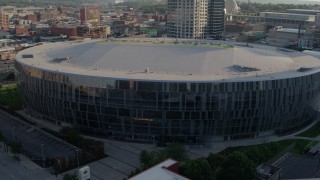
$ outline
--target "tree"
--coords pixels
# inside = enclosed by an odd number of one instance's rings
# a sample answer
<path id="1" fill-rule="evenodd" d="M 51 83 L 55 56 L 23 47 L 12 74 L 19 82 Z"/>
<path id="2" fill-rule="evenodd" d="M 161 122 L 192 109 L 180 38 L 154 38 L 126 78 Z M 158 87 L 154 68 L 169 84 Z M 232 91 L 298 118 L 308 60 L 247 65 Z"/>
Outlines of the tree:
<path id="1" fill-rule="evenodd" d="M 165 152 L 167 156 L 167 158 L 171 158 L 178 161 L 184 161 L 188 159 L 188 157 L 186 149 L 184 145 L 175 143 L 171 143 L 173 144 L 169 144 L 165 150 Z"/>
<path id="2" fill-rule="evenodd" d="M 250 160 L 253 162 L 254 162 L 255 165 L 257 165 L 261 163 L 265 160 L 265 156 L 263 152 L 257 147 L 253 147 L 251 148 L 244 152 L 244 153 L 248 158 Z"/>
<path id="3" fill-rule="evenodd" d="M 69 173 L 65 174 L 64 173 L 63 180 L 78 180 L 78 178 L 76 174 L 75 173 L 73 174 L 67 174 Z"/>
<path id="4" fill-rule="evenodd" d="M 15 80 L 15 76 L 14 72 L 11 72 L 7 75 L 6 80 L 14 81 Z"/>
<path id="5" fill-rule="evenodd" d="M 152 166 L 153 162 L 155 158 L 155 154 L 151 152 L 145 151 L 147 150 L 143 150 L 140 154 L 139 158 L 143 168 L 145 169 L 151 166 Z"/>
<path id="6" fill-rule="evenodd" d="M 186 161 L 188 158 L 188 156 L 184 145 L 180 144 L 172 143 L 174 144 L 169 144 L 164 150 L 160 151 L 155 151 L 149 152 L 145 151 L 145 150 L 140 153 L 140 163 L 141 163 L 143 168 L 145 169 L 150 167 L 166 159 L 170 158 L 174 159 L 178 161 Z"/>
<path id="7" fill-rule="evenodd" d="M 214 175 L 213 172 L 210 167 L 209 163 L 205 159 L 199 158 L 200 159 L 191 160 L 187 161 L 184 171 L 185 175 L 186 176 L 191 179 L 194 180 L 212 180 L 214 179 Z"/>
<path id="8" fill-rule="evenodd" d="M 226 159 L 226 157 L 225 156 L 220 154 L 216 154 L 210 153 L 208 157 L 207 156 L 207 160 L 210 166 L 213 171 L 213 172 L 217 171 L 218 168 L 222 166 Z"/>
<path id="9" fill-rule="evenodd" d="M 78 131 L 75 130 L 69 127 L 65 127 L 61 129 L 60 132 L 63 135 L 67 137 L 67 141 L 68 140 L 72 143 L 74 144 L 78 144 L 82 142 L 83 141 L 80 136 Z"/>
<path id="10" fill-rule="evenodd" d="M 227 157 L 226 161 L 222 164 L 222 169 L 218 172 L 217 177 L 218 180 L 226 180 L 224 179 L 233 180 L 251 180 L 255 178 L 256 172 L 255 168 L 254 163 L 247 158 L 243 153 L 237 152 L 233 152 L 232 154 Z"/>
<path id="11" fill-rule="evenodd" d="M 14 139 L 11 143 L 11 153 L 15 155 L 15 159 L 16 157 L 19 161 L 19 154 L 21 153 L 22 147 L 21 143 L 19 141 L 15 140 Z"/>

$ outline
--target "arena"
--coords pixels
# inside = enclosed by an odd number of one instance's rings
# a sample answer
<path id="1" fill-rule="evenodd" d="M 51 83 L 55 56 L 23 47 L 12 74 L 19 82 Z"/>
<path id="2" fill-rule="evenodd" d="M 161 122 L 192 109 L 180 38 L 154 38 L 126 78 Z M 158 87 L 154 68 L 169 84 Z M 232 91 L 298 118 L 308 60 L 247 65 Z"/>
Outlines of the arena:
<path id="1" fill-rule="evenodd" d="M 291 50 L 260 45 L 243 44 L 225 41 L 185 40 L 169 39 L 109 39 L 107 40 L 93 41 L 50 43 L 24 50 L 17 54 L 15 66 L 19 89 L 24 99 L 25 105 L 29 112 L 45 121 L 50 121 L 62 126 L 72 126 L 83 132 L 116 139 L 155 142 L 177 141 L 187 143 L 196 143 L 206 141 L 222 141 L 290 133 L 310 123 L 313 119 L 318 109 L 319 96 L 320 60 L 304 53 Z"/>

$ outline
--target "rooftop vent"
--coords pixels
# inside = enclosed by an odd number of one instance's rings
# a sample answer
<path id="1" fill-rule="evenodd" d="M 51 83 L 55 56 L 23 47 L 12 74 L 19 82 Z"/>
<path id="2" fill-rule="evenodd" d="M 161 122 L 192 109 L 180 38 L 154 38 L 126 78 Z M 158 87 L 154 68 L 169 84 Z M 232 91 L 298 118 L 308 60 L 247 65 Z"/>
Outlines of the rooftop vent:
<path id="1" fill-rule="evenodd" d="M 297 72 L 305 72 L 313 69 L 311 68 L 306 68 L 302 67 L 298 69 L 297 68 Z"/>
<path id="2" fill-rule="evenodd" d="M 233 68 L 238 71 L 241 72 L 247 72 L 260 71 L 260 69 L 253 67 L 241 66 L 237 65 L 233 65 Z"/>
<path id="3" fill-rule="evenodd" d="M 33 54 L 24 54 L 23 53 L 22 58 L 33 58 L 34 57 Z"/>
<path id="4" fill-rule="evenodd" d="M 64 57 L 60 58 L 54 58 L 53 61 L 56 62 L 60 63 L 61 62 L 66 60 L 70 60 L 72 58 L 68 57 Z"/>

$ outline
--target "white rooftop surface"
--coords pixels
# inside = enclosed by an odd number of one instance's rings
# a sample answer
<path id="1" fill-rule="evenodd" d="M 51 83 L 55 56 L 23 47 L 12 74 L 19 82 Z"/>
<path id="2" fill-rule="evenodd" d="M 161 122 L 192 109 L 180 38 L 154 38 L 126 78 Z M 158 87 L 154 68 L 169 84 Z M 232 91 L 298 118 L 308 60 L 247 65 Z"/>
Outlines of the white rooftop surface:
<path id="1" fill-rule="evenodd" d="M 277 29 L 278 32 L 293 33 L 298 34 L 299 32 L 299 29 L 287 28 L 280 28 L 282 29 Z M 300 30 L 300 33 L 304 33 L 303 34 L 307 31 L 305 30 Z"/>
<path id="2" fill-rule="evenodd" d="M 170 43 L 162 43 L 153 44 L 152 41 L 147 43 L 111 42 L 89 40 L 82 42 L 68 42 L 50 43 L 23 50 L 17 54 L 16 59 L 19 62 L 42 69 L 59 73 L 77 74 L 124 79 L 170 81 L 208 81 L 219 80 L 240 81 L 256 79 L 284 78 L 295 76 L 301 76 L 307 73 L 312 73 L 319 71 L 320 63 L 320 59 L 302 52 L 280 49 L 274 47 L 259 45 L 249 45 L 249 47 L 239 44 L 233 47 L 220 46 L 216 45 L 191 45 L 184 42 L 176 44 Z M 256 68 L 256 71 L 243 72 L 233 66 Z M 59 62 L 52 61 L 53 59 L 70 57 L 70 59 Z M 300 68 L 313 68 L 306 72 L 296 72 Z M 34 58 L 21 58 L 25 54 L 33 54 Z M 216 43 L 230 43 L 217 41 Z"/>
<path id="3" fill-rule="evenodd" d="M 130 180 L 170 180 L 190 180 L 178 174 L 176 174 L 162 167 L 167 167 L 172 165 L 177 162 L 171 159 L 168 159 L 163 162 L 154 166 L 151 168 L 129 179 Z"/>

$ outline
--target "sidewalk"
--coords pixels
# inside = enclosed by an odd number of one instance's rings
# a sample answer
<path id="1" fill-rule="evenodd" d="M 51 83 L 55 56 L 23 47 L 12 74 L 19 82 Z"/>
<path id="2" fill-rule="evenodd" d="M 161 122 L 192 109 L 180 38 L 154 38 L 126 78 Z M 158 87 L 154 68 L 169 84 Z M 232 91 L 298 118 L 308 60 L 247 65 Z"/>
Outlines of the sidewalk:
<path id="1" fill-rule="evenodd" d="M 43 168 L 36 164 L 27 157 L 22 154 L 19 154 L 20 159 L 19 163 L 25 168 L 29 170 L 42 170 Z M 13 158 L 14 154 L 11 153 L 10 148 L 8 148 L 8 153 L 4 151 L 4 143 L 2 142 L 0 142 L 0 151 L 4 152 L 8 157 L 9 156 Z"/>
<path id="2" fill-rule="evenodd" d="M 21 161 L 17 161 L 13 156 L 14 156 L 11 152 L 9 147 L 8 152 L 8 153 L 4 151 L 4 143 L 2 142 L 0 142 L 0 153 L 8 157 L 14 161 L 22 167 L 26 169 L 28 172 L 33 173 L 38 175 L 41 175 L 41 177 L 39 176 L 38 179 L 51 180 L 56 180 L 56 177 L 52 175 L 45 169 L 39 166 L 33 162 L 27 157 L 22 154 L 19 154 L 20 160 Z M 60 179 L 62 180 L 62 176 Z M 4 163 L 6 162 L 1 162 Z"/>

